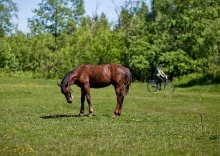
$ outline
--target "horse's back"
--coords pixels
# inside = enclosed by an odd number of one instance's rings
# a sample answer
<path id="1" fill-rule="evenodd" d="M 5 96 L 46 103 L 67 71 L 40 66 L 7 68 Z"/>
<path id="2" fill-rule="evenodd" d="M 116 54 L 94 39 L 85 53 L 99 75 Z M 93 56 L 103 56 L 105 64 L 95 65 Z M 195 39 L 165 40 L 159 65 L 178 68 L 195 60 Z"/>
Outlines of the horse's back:
<path id="1" fill-rule="evenodd" d="M 105 87 L 111 84 L 111 77 L 110 68 L 109 64 L 105 64 L 107 65 L 84 65 L 83 70 L 84 71 L 80 74 L 82 78 L 83 76 L 84 81 L 89 83 L 91 88 L 98 88 Z"/>
<path id="2" fill-rule="evenodd" d="M 98 88 L 105 87 L 111 84 L 116 85 L 123 82 L 125 78 L 125 74 L 128 69 L 129 71 L 129 69 L 117 64 L 104 64 L 102 65 L 85 65 L 81 67 L 80 73 L 81 81 L 85 83 L 89 83 L 91 88 Z"/>

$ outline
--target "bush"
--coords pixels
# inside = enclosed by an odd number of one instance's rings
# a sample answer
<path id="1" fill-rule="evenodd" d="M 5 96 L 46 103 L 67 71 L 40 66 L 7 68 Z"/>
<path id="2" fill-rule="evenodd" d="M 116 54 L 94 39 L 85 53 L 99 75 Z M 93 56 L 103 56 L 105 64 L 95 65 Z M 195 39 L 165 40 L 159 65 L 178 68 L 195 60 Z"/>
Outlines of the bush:
<path id="1" fill-rule="evenodd" d="M 179 77 L 174 79 L 176 85 L 180 87 L 187 87 L 197 85 L 204 85 L 215 84 L 219 84 L 220 82 L 219 76 L 207 73 L 205 74 L 197 73 L 193 73 L 195 74 L 191 74 Z"/>

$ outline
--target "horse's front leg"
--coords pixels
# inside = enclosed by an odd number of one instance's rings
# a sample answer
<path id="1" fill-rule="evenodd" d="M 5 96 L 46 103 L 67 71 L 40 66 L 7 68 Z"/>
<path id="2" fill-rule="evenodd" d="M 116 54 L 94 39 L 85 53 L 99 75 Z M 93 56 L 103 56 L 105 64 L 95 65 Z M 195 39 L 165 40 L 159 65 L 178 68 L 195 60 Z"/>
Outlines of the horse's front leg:
<path id="1" fill-rule="evenodd" d="M 93 114 L 93 107 L 91 101 L 90 87 L 89 83 L 88 82 L 85 86 L 86 97 L 89 108 L 89 112 L 88 116 L 92 116 Z"/>
<path id="2" fill-rule="evenodd" d="M 86 93 L 84 89 L 81 89 L 81 107 L 80 111 L 79 116 L 82 116 L 84 112 L 84 107 L 85 97 Z"/>

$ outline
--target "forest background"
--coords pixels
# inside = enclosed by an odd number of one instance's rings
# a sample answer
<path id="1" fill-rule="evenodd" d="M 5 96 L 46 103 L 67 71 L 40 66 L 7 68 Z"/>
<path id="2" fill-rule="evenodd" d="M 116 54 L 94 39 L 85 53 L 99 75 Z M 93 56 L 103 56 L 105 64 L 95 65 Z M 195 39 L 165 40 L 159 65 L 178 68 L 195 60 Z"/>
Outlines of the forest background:
<path id="1" fill-rule="evenodd" d="M 5 75 L 18 73 L 25 74 L 35 78 L 62 78 L 69 71 L 81 64 L 93 64 L 118 63 L 130 68 L 133 76 L 133 80 L 140 81 L 145 81 L 152 78 L 154 70 L 158 63 L 164 63 L 164 71 L 168 74 L 171 79 L 194 74 L 198 74 L 202 83 L 220 83 L 220 0 L 152 0 L 149 5 L 143 0 L 128 0 L 121 6 L 116 6 L 115 10 L 118 17 L 117 23 L 113 23 L 108 20 L 104 12 L 100 15 L 89 16 L 85 16 L 84 0 L 43 0 L 33 12 L 34 16 L 28 19 L 28 24 L 29 32 L 23 32 L 19 30 L 13 22 L 13 18 L 17 16 L 18 9 L 18 5 L 11 0 L 0 0 L 0 75 Z"/>

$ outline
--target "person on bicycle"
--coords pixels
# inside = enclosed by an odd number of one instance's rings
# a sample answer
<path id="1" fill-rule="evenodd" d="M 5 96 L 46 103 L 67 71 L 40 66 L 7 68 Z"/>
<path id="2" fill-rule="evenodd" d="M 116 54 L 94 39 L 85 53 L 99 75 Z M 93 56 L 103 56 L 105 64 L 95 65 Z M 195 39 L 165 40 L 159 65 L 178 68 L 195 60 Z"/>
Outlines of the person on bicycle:
<path id="1" fill-rule="evenodd" d="M 156 84 L 159 90 L 162 90 L 161 86 L 161 82 L 163 82 L 165 78 L 166 79 L 167 79 L 167 75 L 163 72 L 161 68 L 162 68 L 163 64 L 158 64 L 158 67 L 155 69 L 154 76 L 156 79 Z"/>

